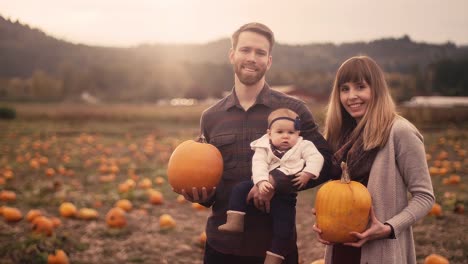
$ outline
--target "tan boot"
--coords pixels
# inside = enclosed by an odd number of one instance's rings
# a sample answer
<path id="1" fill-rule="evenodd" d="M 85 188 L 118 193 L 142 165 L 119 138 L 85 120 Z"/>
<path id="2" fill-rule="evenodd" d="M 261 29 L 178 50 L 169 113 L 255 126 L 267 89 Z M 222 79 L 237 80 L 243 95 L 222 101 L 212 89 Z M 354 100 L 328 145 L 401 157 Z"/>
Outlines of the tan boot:
<path id="1" fill-rule="evenodd" d="M 279 264 L 283 263 L 284 257 L 280 255 L 273 253 L 269 251 L 267 251 L 266 256 L 264 263 L 265 264 Z"/>
<path id="2" fill-rule="evenodd" d="M 218 228 L 219 231 L 229 232 L 233 232 L 237 233 L 245 231 L 244 230 L 244 218 L 245 212 L 236 211 L 232 211 L 231 210 L 227 211 L 227 219 L 226 224 L 220 225 Z"/>

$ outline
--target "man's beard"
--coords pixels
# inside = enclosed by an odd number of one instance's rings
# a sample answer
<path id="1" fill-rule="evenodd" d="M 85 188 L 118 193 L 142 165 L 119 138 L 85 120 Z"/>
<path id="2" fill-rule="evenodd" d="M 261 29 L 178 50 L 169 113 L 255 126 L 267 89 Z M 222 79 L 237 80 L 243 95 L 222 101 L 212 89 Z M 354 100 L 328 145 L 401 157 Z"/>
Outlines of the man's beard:
<path id="1" fill-rule="evenodd" d="M 243 74 L 242 69 L 241 71 L 242 65 L 235 65 L 234 63 L 233 68 L 238 78 L 241 83 L 247 86 L 253 85 L 257 83 L 262 79 L 266 72 L 266 68 L 264 68 L 256 67 L 257 71 L 253 74 Z"/>

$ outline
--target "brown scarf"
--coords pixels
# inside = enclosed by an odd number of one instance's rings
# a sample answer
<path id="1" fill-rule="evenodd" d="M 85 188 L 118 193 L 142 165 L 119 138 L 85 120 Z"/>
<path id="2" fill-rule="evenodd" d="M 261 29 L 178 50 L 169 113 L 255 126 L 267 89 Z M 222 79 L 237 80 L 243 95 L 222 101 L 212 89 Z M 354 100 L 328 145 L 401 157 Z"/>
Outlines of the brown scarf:
<path id="1" fill-rule="evenodd" d="M 367 151 L 363 149 L 364 145 L 362 135 L 362 133 L 358 133 L 358 136 L 351 137 L 350 135 L 352 131 L 352 128 L 345 136 L 342 142 L 342 146 L 339 150 L 334 153 L 333 161 L 339 168 L 342 161 L 347 163 L 348 172 L 350 176 L 351 180 L 359 182 L 366 186 L 367 186 L 368 181 L 371 168 L 379 149 L 378 147 Z"/>

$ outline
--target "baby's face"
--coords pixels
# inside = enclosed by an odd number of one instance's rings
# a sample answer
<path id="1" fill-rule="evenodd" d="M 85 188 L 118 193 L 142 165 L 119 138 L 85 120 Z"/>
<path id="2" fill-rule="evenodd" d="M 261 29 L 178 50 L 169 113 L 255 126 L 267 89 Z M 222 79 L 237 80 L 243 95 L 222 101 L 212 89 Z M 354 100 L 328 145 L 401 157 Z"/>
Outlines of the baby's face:
<path id="1" fill-rule="evenodd" d="M 287 150 L 291 148 L 296 144 L 299 137 L 299 131 L 294 129 L 294 122 L 290 120 L 278 120 L 273 123 L 271 127 L 268 131 L 269 137 L 271 141 L 274 146 L 281 150 Z"/>

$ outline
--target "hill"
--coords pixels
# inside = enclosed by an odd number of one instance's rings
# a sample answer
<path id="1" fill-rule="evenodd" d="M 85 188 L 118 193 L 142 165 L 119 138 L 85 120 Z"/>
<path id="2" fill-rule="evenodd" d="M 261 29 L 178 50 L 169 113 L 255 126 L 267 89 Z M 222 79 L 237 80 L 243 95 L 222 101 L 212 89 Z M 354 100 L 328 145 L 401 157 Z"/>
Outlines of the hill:
<path id="1" fill-rule="evenodd" d="M 230 39 L 222 39 L 204 44 L 189 45 L 149 44 L 125 48 L 99 47 L 72 43 L 49 36 L 42 31 L 16 21 L 11 21 L 0 16 L 0 90 L 0 99 L 30 99 L 43 97 L 59 100 L 75 97 L 85 91 L 107 100 L 122 100 L 127 101 L 154 100 L 165 97 L 184 96 L 203 98 L 209 96 L 220 96 L 223 91 L 230 89 L 233 80 L 232 71 L 227 58 L 230 43 Z M 329 43 L 301 45 L 276 44 L 273 51 L 274 62 L 268 76 L 269 84 L 276 85 L 292 84 L 316 94 L 327 94 L 335 71 L 346 58 L 361 54 L 372 56 L 389 74 L 398 94 L 402 94 L 404 84 L 420 80 L 420 87 L 410 87 L 415 94 L 426 94 L 431 92 L 427 87 L 426 75 L 439 61 L 454 62 L 468 60 L 468 47 L 464 46 L 459 47 L 451 43 L 439 45 L 412 41 L 408 35 L 400 38 L 389 38 L 366 42 L 345 43 L 338 45 Z M 36 88 L 32 83 L 45 83 L 54 88 Z M 26 92 L 11 91 L 19 87 Z"/>

